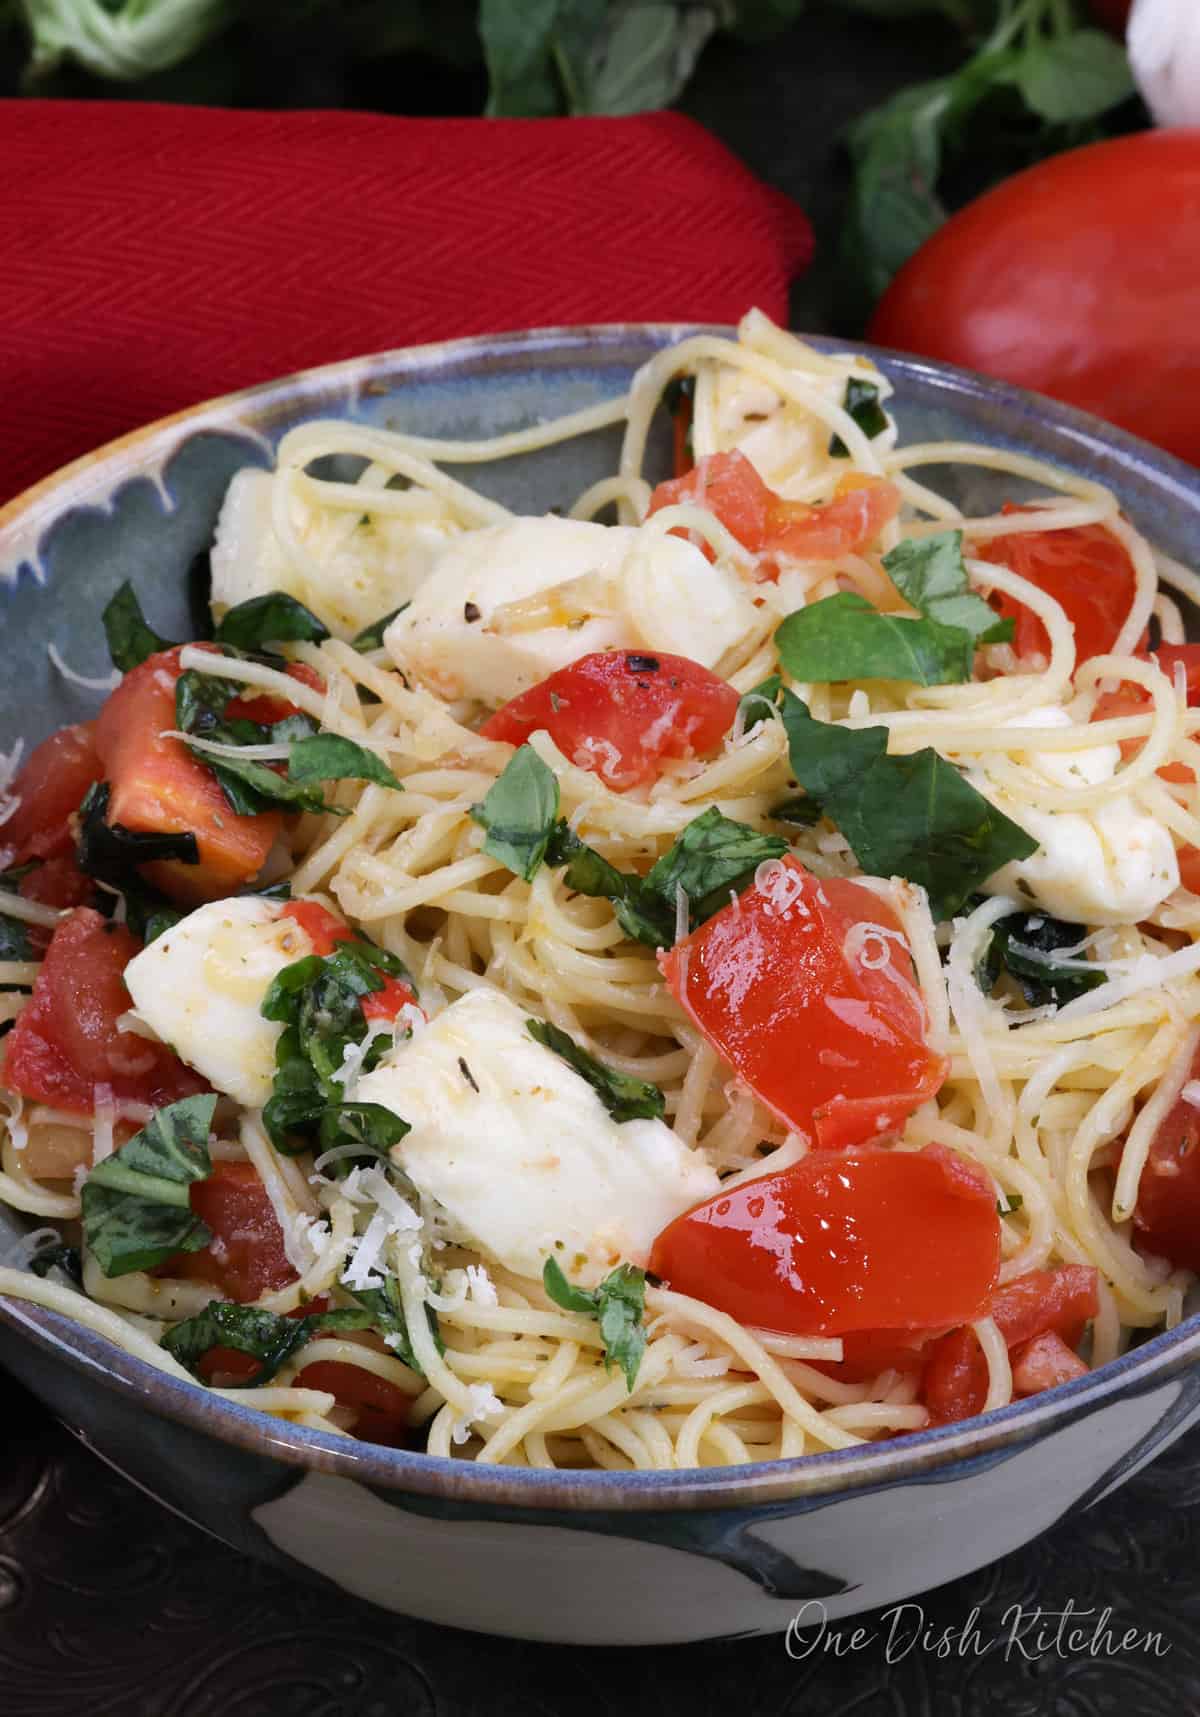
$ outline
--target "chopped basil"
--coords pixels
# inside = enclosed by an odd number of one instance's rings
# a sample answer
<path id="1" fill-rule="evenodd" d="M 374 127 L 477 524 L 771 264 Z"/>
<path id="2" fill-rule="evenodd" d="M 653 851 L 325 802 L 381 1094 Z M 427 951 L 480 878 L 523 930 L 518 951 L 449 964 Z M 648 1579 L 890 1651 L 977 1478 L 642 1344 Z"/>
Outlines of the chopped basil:
<path id="1" fill-rule="evenodd" d="M 106 1277 L 153 1269 L 177 1251 L 198 1251 L 210 1242 L 211 1232 L 192 1212 L 189 1196 L 191 1183 L 208 1178 L 212 1167 L 207 1144 L 217 1097 L 211 1094 L 190 1097 L 159 1110 L 145 1128 L 92 1170 L 82 1188 L 82 1217 L 85 1242 Z"/>
<path id="2" fill-rule="evenodd" d="M 811 827 L 821 820 L 823 813 L 820 803 L 807 795 L 798 795 L 782 801 L 771 808 L 768 814 L 774 820 L 788 823 L 801 827 Z"/>
<path id="3" fill-rule="evenodd" d="M 78 1247 L 60 1242 L 50 1242 L 39 1247 L 28 1263 L 30 1271 L 39 1278 L 45 1278 L 51 1269 L 57 1269 L 67 1276 L 76 1287 L 82 1287 L 83 1276 L 81 1255 Z"/>
<path id="4" fill-rule="evenodd" d="M 337 1078 L 352 1051 L 368 1036 L 362 998 L 383 989 L 387 977 L 409 978 L 402 961 L 375 945 L 358 938 L 340 943 L 329 956 L 310 955 L 285 967 L 270 984 L 260 1010 L 265 1018 L 285 1024 L 276 1049 L 276 1071 L 272 1095 L 264 1109 L 264 1124 L 276 1148 L 289 1155 L 315 1144 L 324 1150 L 338 1144 L 356 1144 L 365 1158 L 382 1157 L 409 1129 L 405 1122 L 380 1105 L 347 1101 L 343 1084 Z M 361 1072 L 373 1069 L 385 1051 L 389 1039 L 381 1036 L 371 1042 L 361 1062 Z"/>
<path id="5" fill-rule="evenodd" d="M 229 609 L 216 625 L 214 637 L 217 642 L 243 650 L 260 651 L 266 644 L 301 641 L 318 643 L 330 637 L 329 631 L 318 617 L 293 597 L 281 591 L 273 591 L 249 599 Z"/>
<path id="6" fill-rule="evenodd" d="M 200 1359 L 214 1347 L 230 1348 L 260 1362 L 252 1378 L 234 1380 L 227 1386 L 253 1388 L 267 1383 L 291 1357 L 315 1335 L 323 1331 L 357 1331 L 369 1328 L 374 1320 L 369 1310 L 358 1308 L 335 1309 L 298 1318 L 286 1317 L 254 1306 L 212 1299 L 202 1312 L 173 1326 L 161 1339 L 161 1345 L 183 1366 L 196 1374 Z"/>
<path id="7" fill-rule="evenodd" d="M 561 1308 L 598 1319 L 604 1346 L 606 1370 L 616 1365 L 623 1371 L 629 1392 L 633 1391 L 646 1343 L 644 1319 L 646 1277 L 642 1270 L 630 1264 L 621 1264 L 594 1290 L 584 1290 L 570 1283 L 553 1257 L 547 1257 L 543 1271 L 543 1285 L 549 1297 Z"/>
<path id="8" fill-rule="evenodd" d="M 120 824 L 109 824 L 106 819 L 110 795 L 109 783 L 103 782 L 92 785 L 80 806 L 81 829 L 77 855 L 78 866 L 88 875 L 119 889 L 124 889 L 139 866 L 147 863 L 167 860 L 192 865 L 200 863 L 196 837 L 191 831 L 167 834 L 131 831 Z"/>
<path id="9" fill-rule="evenodd" d="M 1037 842 L 1000 812 L 931 747 L 907 756 L 888 756 L 888 729 L 874 726 L 853 729 L 814 720 L 804 702 L 781 686 L 777 675 L 756 689 L 775 701 L 788 736 L 791 769 L 800 784 L 844 834 L 865 874 L 887 877 L 898 875 L 927 889 L 934 920 L 950 918 L 983 881 L 1012 860 L 1026 858 L 1037 850 Z"/>
<path id="10" fill-rule="evenodd" d="M 922 686 L 961 683 L 971 679 L 974 645 L 970 635 L 961 628 L 923 619 L 909 619 L 882 612 L 856 592 L 840 592 L 795 611 L 782 622 L 774 635 L 782 667 L 796 680 L 823 683 L 862 679 L 899 680 Z"/>
<path id="11" fill-rule="evenodd" d="M 669 908 L 643 889 L 643 879 L 631 873 L 621 872 L 573 833 L 563 820 L 556 824 L 546 855 L 546 861 L 554 866 L 565 865 L 564 879 L 568 887 L 589 897 L 609 899 L 619 924 L 629 938 L 653 948 L 669 946 L 673 940 L 675 915 L 673 903 Z"/>
<path id="12" fill-rule="evenodd" d="M 972 589 L 963 557 L 961 531 L 946 531 L 921 539 L 907 539 L 883 557 L 883 565 L 900 594 L 928 620 L 967 631 L 975 645 L 1009 641 L 1014 633 L 1014 622 L 999 617 L 987 602 Z"/>
<path id="13" fill-rule="evenodd" d="M 482 802 L 472 808 L 471 816 L 487 830 L 483 849 L 525 880 L 531 881 L 542 863 L 555 828 L 559 806 L 559 787 L 554 774 L 531 747 L 527 744 L 520 746 Z"/>
<path id="14" fill-rule="evenodd" d="M 740 891 L 749 884 L 760 863 L 786 854 L 789 843 L 779 836 L 764 833 L 725 817 L 714 805 L 688 824 L 666 854 L 656 862 L 641 884 L 641 894 L 654 897 L 673 913 L 680 887 L 688 898 L 691 924 L 702 922 L 728 903 L 730 889 Z"/>
<path id="15" fill-rule="evenodd" d="M 424 1375 L 412 1347 L 398 1283 L 394 1276 L 387 1276 L 380 1288 L 353 1291 L 353 1298 L 370 1312 L 373 1324 L 385 1338 L 387 1345 L 403 1363 L 419 1374 Z M 427 1304 L 425 1310 L 430 1333 L 439 1354 L 444 1352 L 444 1344 L 440 1336 L 436 1314 Z"/>
<path id="16" fill-rule="evenodd" d="M 665 1100 L 660 1089 L 653 1084 L 611 1069 L 584 1050 L 565 1032 L 549 1023 L 530 1018 L 525 1021 L 530 1037 L 565 1060 L 597 1093 L 611 1117 L 619 1123 L 638 1118 L 661 1118 L 665 1112 Z"/>
<path id="17" fill-rule="evenodd" d="M 172 928 L 185 916 L 184 912 L 156 892 L 133 883 L 127 883 L 122 891 L 126 909 L 126 923 L 131 931 L 143 945 L 147 945 Z"/>
<path id="18" fill-rule="evenodd" d="M 1017 981 L 1029 1006 L 1063 1005 L 1103 983 L 1107 975 L 1102 968 L 1084 958 L 1057 958 L 1058 951 L 1076 946 L 1089 934 L 1086 926 L 1035 913 L 1009 916 L 995 924 L 987 951 L 980 963 L 977 974 L 981 987 L 990 992 L 1004 970 Z"/>
<path id="19" fill-rule="evenodd" d="M 351 642 L 351 647 L 360 653 L 365 653 L 381 648 L 384 641 L 384 634 L 392 622 L 409 606 L 407 602 L 362 629 Z"/>
<path id="20" fill-rule="evenodd" d="M 173 648 L 172 642 L 159 636 L 146 622 L 137 597 L 130 582 L 125 580 L 111 598 L 101 613 L 110 657 L 115 667 L 124 673 L 132 671 L 152 655 Z"/>
<path id="21" fill-rule="evenodd" d="M 402 792 L 402 784 L 388 766 L 372 752 L 348 738 L 330 733 L 320 733 L 294 741 L 292 745 L 288 768 L 288 781 L 294 784 L 313 781 L 350 779 L 373 782 Z"/>
<path id="22" fill-rule="evenodd" d="M 873 439 L 888 429 L 888 418 L 880 403 L 880 390 L 876 385 L 851 376 L 847 381 L 843 399 L 843 408 L 854 421 L 868 439 Z M 849 458 L 849 450 L 841 437 L 835 434 L 830 441 L 828 450 L 831 457 Z"/>

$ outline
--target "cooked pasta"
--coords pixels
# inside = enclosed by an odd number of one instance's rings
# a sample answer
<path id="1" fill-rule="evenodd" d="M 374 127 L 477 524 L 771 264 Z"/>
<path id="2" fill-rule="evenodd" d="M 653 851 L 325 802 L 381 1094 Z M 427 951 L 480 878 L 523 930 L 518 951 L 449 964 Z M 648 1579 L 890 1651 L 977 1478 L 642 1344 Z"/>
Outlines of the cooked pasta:
<path id="1" fill-rule="evenodd" d="M 369 983 L 401 986 L 407 999 L 329 1070 L 347 1104 L 389 1111 L 409 1133 L 374 1151 L 333 1128 L 282 1145 L 276 1110 L 284 1063 L 250 1066 L 263 996 L 287 958 L 328 957 L 311 919 L 229 886 L 249 912 L 172 883 L 170 857 L 141 872 L 189 910 L 131 961 L 121 1030 L 132 1061 L 175 1053 L 202 1076 L 173 1100 L 218 1093 L 207 1146 L 212 1164 L 263 1189 L 285 1258 L 275 1280 L 239 1296 L 204 1248 L 112 1274 L 85 1223 L 81 1285 L 24 1268 L 46 1240 L 39 1231 L 0 1272 L 0 1291 L 69 1314 L 142 1359 L 312 1428 L 375 1435 L 389 1410 L 428 1454 L 520 1465 L 655 1469 L 782 1459 L 900 1435 L 1104 1365 L 1144 1332 L 1179 1322 L 1192 1280 L 1186 1250 L 1145 1200 L 1145 1175 L 1181 1175 L 1163 1137 L 1200 1098 L 1200 898 L 1180 881 L 1200 840 L 1200 713 L 1189 705 L 1182 608 L 1200 592 L 1195 574 L 1157 555 L 1101 486 L 1027 456 L 959 442 L 904 445 L 885 410 L 890 384 L 861 356 L 819 353 L 752 311 L 732 339 L 697 335 L 654 356 L 622 398 L 485 442 L 445 442 L 338 421 L 308 423 L 283 436 L 274 471 L 236 478 L 213 548 L 214 618 L 283 591 L 325 623 L 314 636 L 282 634 L 285 657 L 186 645 L 172 671 L 230 695 L 267 736 L 167 719 L 155 744 L 211 767 L 297 768 L 286 719 L 365 751 L 377 774 L 326 773 L 325 809 L 296 797 L 277 813 L 230 799 L 234 822 L 272 816 L 262 874 L 384 951 Z M 988 1297 L 965 1315 L 904 1320 L 850 1364 L 862 1328 L 755 1323 L 699 1268 L 684 1287 L 660 1262 L 685 1253 L 628 1240 L 640 1222 L 666 1230 L 772 1176 L 818 1175 L 838 1151 L 962 1164 L 995 1248 Z M 847 879 L 872 909 L 841 944 L 848 965 L 897 985 L 925 1071 L 898 1108 L 874 1103 L 871 1137 L 823 1134 L 845 1092 L 802 1123 L 692 996 L 715 933 L 822 911 Z M 645 715 L 630 747 L 569 743 L 535 720 L 515 753 L 496 715 L 586 655 L 649 677 L 682 658 L 744 700 L 713 745 L 659 749 Z M 32 1097 L 14 1048 L 6 1056 L 0 1199 L 73 1239 L 98 1168 L 161 1106 L 95 1080 L 87 1103 Z M 968 792 L 1016 840 L 955 899 L 953 857 L 982 835 L 932 818 L 906 868 L 873 874 L 863 851 L 895 849 L 882 791 L 802 781 L 794 730 L 799 705 L 818 750 L 876 731 L 889 766 L 909 761 L 909 794 Z M 559 519 L 522 520 L 442 468 L 510 458 L 615 424 L 625 428 L 618 468 Z M 705 906 L 679 881 L 661 901 L 662 942 L 629 932 L 641 884 L 706 812 L 736 823 L 755 861 Z M 46 940 L 63 913 L 14 881 L 0 906 L 22 938 L 0 946 L 0 1017 L 14 1046 L 38 1005 Z M 1084 650 L 1082 617 L 1032 558 L 1101 535 L 1123 569 L 1123 596 L 1100 648 Z M 217 1299 L 288 1318 L 302 1334 L 268 1376 L 215 1326 L 201 1366 L 171 1336 Z M 965 674 L 800 676 L 795 662 L 853 647 L 862 616 L 894 623 L 878 647 L 968 652 Z M 550 795 L 558 845 L 515 859 L 489 799 L 520 757 L 534 794 Z M 655 494 L 644 464 L 651 424 L 672 388 L 693 476 Z M 512 1125 L 500 1119 L 505 1078 L 524 1079 L 522 1055 L 564 1066 L 553 1137 L 524 1133 L 542 1062 L 534 1060 Z M 928 473 L 1001 473 L 1026 500 L 1014 510 L 967 517 Z M 585 1119 L 560 1033 L 611 1090 L 662 1093 L 646 1107 Z M 976 1393 L 949 1411 L 929 1377 L 956 1357 L 975 1368 Z M 1091 1267 L 1089 1311 L 1053 1312 L 1060 1287 Z M 771 1047 L 780 1064 L 845 1053 L 802 1036 Z M 634 884 L 583 887 L 578 848 Z M 961 604 L 981 593 L 1018 624 L 1007 636 Z M 933 552 L 965 578 L 933 599 Z M 533 1187 L 518 1138 L 528 1136 L 543 1178 Z M 559 1208 L 586 1240 L 555 1242 Z M 0 846 L 21 817 L 18 773 Z M 109 872 L 107 910 L 133 916 Z M 546 1035 L 514 1048 L 528 1018 Z M 1176 657 L 1146 651 L 1147 627 Z M 100 751 L 115 796 L 124 780 Z"/>

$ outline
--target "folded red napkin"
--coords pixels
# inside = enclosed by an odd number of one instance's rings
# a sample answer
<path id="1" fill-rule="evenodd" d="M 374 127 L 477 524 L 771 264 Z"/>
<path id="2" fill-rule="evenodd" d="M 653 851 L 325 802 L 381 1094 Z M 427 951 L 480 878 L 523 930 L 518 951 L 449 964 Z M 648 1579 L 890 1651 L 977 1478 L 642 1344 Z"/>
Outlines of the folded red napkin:
<path id="1" fill-rule="evenodd" d="M 12 493 L 88 449 L 166 412 L 303 367 L 390 347 L 525 326 L 632 320 L 734 321 L 752 304 L 784 317 L 788 282 L 811 255 L 811 230 L 800 208 L 756 180 L 713 136 L 678 114 L 567 120 L 414 120 L 341 112 L 261 113 L 136 104 L 0 101 L 0 496 Z"/>

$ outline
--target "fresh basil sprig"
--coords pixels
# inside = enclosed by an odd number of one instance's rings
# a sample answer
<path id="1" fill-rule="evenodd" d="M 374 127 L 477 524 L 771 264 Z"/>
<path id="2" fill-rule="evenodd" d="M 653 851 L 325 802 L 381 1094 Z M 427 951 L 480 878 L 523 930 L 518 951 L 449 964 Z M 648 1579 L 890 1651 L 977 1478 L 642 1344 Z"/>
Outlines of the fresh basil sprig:
<path id="1" fill-rule="evenodd" d="M 971 679 L 974 647 L 970 635 L 959 627 L 942 625 L 933 620 L 905 618 L 881 612 L 858 593 L 846 591 L 824 598 L 787 616 L 776 630 L 775 642 L 781 664 L 791 677 L 799 681 L 826 683 L 863 679 L 899 680 L 922 686 L 961 683 Z"/>
<path id="2" fill-rule="evenodd" d="M 611 1117 L 619 1123 L 638 1118 L 659 1119 L 665 1114 L 665 1101 L 662 1091 L 653 1084 L 610 1068 L 583 1049 L 568 1034 L 550 1023 L 528 1018 L 525 1023 L 529 1035 L 537 1042 L 557 1054 L 587 1081 L 600 1098 Z"/>
<path id="3" fill-rule="evenodd" d="M 888 428 L 888 418 L 880 402 L 880 388 L 855 376 L 847 379 L 843 400 L 843 408 L 868 439 L 873 439 Z M 831 457 L 846 458 L 850 457 L 849 449 L 841 437 L 835 434 L 831 438 L 828 450 Z"/>
<path id="4" fill-rule="evenodd" d="M 1084 958 L 1055 958 L 1060 950 L 1078 945 L 1088 935 L 1087 926 L 1060 920 L 1040 912 L 1006 917 L 994 926 L 988 948 L 977 969 L 978 982 L 987 993 L 994 989 L 1002 971 L 1006 971 L 1018 982 L 1028 1006 L 1063 1005 L 1103 983 L 1107 976 L 1102 968 Z"/>
<path id="5" fill-rule="evenodd" d="M 300 642 L 320 643 L 330 636 L 328 629 L 320 619 L 295 598 L 281 591 L 272 591 L 249 599 L 228 609 L 215 627 L 214 640 L 240 650 L 259 651 L 271 643 Z"/>
<path id="6" fill-rule="evenodd" d="M 644 1320 L 646 1278 L 644 1271 L 630 1264 L 620 1264 L 593 1290 L 584 1290 L 570 1283 L 553 1257 L 547 1257 L 543 1271 L 543 1285 L 549 1297 L 561 1308 L 598 1319 L 603 1342 L 606 1371 L 617 1365 L 624 1374 L 628 1390 L 632 1393 L 646 1345 Z"/>
<path id="7" fill-rule="evenodd" d="M 258 1368 L 250 1378 L 233 1380 L 228 1387 L 257 1388 L 269 1382 L 290 1358 L 317 1333 L 364 1330 L 375 1321 L 368 1310 L 356 1307 L 316 1312 L 300 1318 L 286 1317 L 252 1305 L 213 1300 L 198 1314 L 176 1324 L 162 1336 L 160 1345 L 195 1375 L 201 1358 L 214 1347 L 229 1348 L 257 1360 Z"/>
<path id="8" fill-rule="evenodd" d="M 334 1077 L 346 1060 L 347 1050 L 362 1044 L 368 1029 L 362 1006 L 363 998 L 382 989 L 388 976 L 408 980 L 407 970 L 397 957 L 363 939 L 341 942 L 329 956 L 310 955 L 285 967 L 273 980 L 259 1009 L 265 1018 L 285 1025 L 276 1048 L 276 1072 L 272 1095 L 264 1110 L 264 1125 L 278 1150 L 292 1155 L 314 1143 L 325 1149 L 340 1143 L 358 1145 L 364 1158 L 381 1157 L 410 1130 L 405 1122 L 381 1105 L 347 1101 L 342 1084 Z M 361 1070 L 371 1070 L 385 1051 L 386 1039 L 378 1038 L 368 1047 Z"/>
<path id="9" fill-rule="evenodd" d="M 110 656 L 114 666 L 124 673 L 130 672 L 151 656 L 174 647 L 173 643 L 157 634 L 146 622 L 139 601 L 130 581 L 125 580 L 103 608 L 101 617 Z"/>
<path id="10" fill-rule="evenodd" d="M 945 531 L 921 539 L 905 539 L 883 557 L 883 566 L 900 594 L 927 619 L 948 627 L 960 628 L 969 634 L 975 645 L 1007 642 L 1014 636 L 1014 621 L 1000 618 L 987 602 L 972 589 L 962 552 L 962 531 Z"/>
<path id="11" fill-rule="evenodd" d="M 949 919 L 985 880 L 1010 861 L 1026 858 L 1037 850 L 1037 842 L 974 789 L 955 768 L 930 747 L 908 756 L 888 755 L 888 730 L 882 726 L 853 729 L 815 721 L 803 701 L 785 689 L 776 675 L 756 690 L 773 698 L 788 735 L 790 766 L 799 783 L 843 833 L 864 873 L 884 877 L 898 875 L 927 889 L 934 920 Z"/>
<path id="12" fill-rule="evenodd" d="M 212 1094 L 189 1097 L 159 1110 L 145 1128 L 94 1168 L 83 1185 L 81 1200 L 84 1239 L 106 1277 L 115 1277 L 156 1267 L 177 1251 L 198 1251 L 213 1238 L 205 1224 L 192 1213 L 189 1195 L 190 1185 L 206 1178 L 213 1171 L 207 1143 L 217 1099 Z"/>

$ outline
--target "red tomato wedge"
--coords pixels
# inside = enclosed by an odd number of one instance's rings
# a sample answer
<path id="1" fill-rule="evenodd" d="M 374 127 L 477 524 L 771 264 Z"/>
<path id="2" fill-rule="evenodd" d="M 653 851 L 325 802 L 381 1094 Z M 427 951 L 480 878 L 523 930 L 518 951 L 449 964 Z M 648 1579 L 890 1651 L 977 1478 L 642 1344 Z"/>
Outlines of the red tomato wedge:
<path id="1" fill-rule="evenodd" d="M 280 697 L 267 693 L 252 695 L 248 687 L 248 694 L 232 699 L 227 705 L 224 712 L 226 720 L 243 719 L 266 725 L 270 725 L 301 713 L 297 706 Z M 286 670 L 287 676 L 322 694 L 326 691 L 325 681 L 316 670 L 303 663 L 291 663 Z"/>
<path id="2" fill-rule="evenodd" d="M 908 1153 L 869 1146 L 841 1153 L 813 1152 L 791 1167 L 720 1194 L 676 1219 L 655 1239 L 649 1267 L 673 1289 L 705 1301 L 750 1326 L 793 1334 L 834 1336 L 856 1331 L 905 1330 L 974 1319 L 986 1308 L 999 1265 L 1000 1233 L 993 1188 L 985 1175 L 940 1145 Z"/>
<path id="3" fill-rule="evenodd" d="M 738 694 L 729 684 L 695 662 L 680 656 L 614 651 L 588 654 L 507 703 L 479 729 L 484 737 L 520 746 L 533 732 L 544 729 L 571 762 L 598 775 L 612 790 L 623 791 L 657 780 L 663 760 L 709 755 L 729 730 L 736 714 Z"/>
<path id="4" fill-rule="evenodd" d="M 340 942 L 360 940 L 356 932 L 315 900 L 290 901 L 284 908 L 284 914 L 298 923 L 312 942 L 314 953 L 322 958 L 328 956 Z M 367 1020 L 393 1020 L 404 1006 L 416 1006 L 416 995 L 403 980 L 390 975 L 384 977 L 383 988 L 362 998 L 362 1011 Z"/>
<path id="5" fill-rule="evenodd" d="M 179 740 L 161 736 L 175 727 L 175 684 L 180 676 L 179 648 L 153 655 L 129 674 L 106 702 L 96 723 L 96 746 L 111 788 L 108 821 L 136 832 L 196 834 L 200 862 L 195 866 L 176 861 L 162 861 L 143 866 L 146 878 L 172 898 L 190 905 L 223 897 L 255 878 L 283 824 L 279 812 L 266 812 L 251 816 L 233 813 L 213 773 L 197 761 Z"/>
<path id="6" fill-rule="evenodd" d="M 1014 1398 L 1022 1398 L 1069 1381 L 1086 1374 L 1088 1367 L 1064 1340 L 1052 1330 L 1034 1338 L 1012 1353 L 1011 1360 Z"/>
<path id="7" fill-rule="evenodd" d="M 96 1086 L 108 1086 L 115 1100 L 146 1104 L 156 1108 L 208 1089 L 206 1082 L 165 1047 L 118 1029 L 117 1019 L 133 1006 L 121 974 L 140 946 L 127 929 L 109 923 L 97 912 L 81 907 L 58 925 L 47 949 L 30 999 L 4 1042 L 1 1082 L 9 1090 L 74 1114 L 93 1113 Z"/>
<path id="8" fill-rule="evenodd" d="M 893 484 L 881 479 L 850 472 L 839 481 L 833 499 L 823 507 L 785 500 L 767 486 L 746 456 L 737 451 L 707 456 L 683 476 L 659 484 L 651 498 L 648 516 L 668 506 L 691 503 L 708 509 L 748 551 L 768 557 L 760 566 L 761 576 L 775 579 L 779 568 L 769 557 L 779 554 L 805 560 L 833 560 L 868 547 L 899 510 L 900 498 Z"/>
<path id="9" fill-rule="evenodd" d="M 1138 1248 L 1177 1267 L 1200 1271 L 1200 1110 L 1180 1097 L 1163 1119 L 1152 1142 L 1140 1179 L 1133 1219 Z M 1189 1079 L 1200 1077 L 1200 1054 L 1193 1063 Z"/>
<path id="10" fill-rule="evenodd" d="M 1007 568 L 1059 601 L 1075 631 L 1077 663 L 1110 651 L 1129 612 L 1135 592 L 1136 576 L 1132 561 L 1120 541 L 1100 524 L 1060 530 L 1022 533 L 981 543 L 976 551 L 979 558 Z M 1032 611 L 1005 594 L 996 592 L 990 600 L 1000 614 L 1015 621 L 1014 648 L 1018 656 L 1049 655 L 1050 643 L 1044 624 Z M 1007 514 L 1028 510 L 1009 504 L 1003 510 Z"/>
<path id="11" fill-rule="evenodd" d="M 390 1381 L 352 1363 L 324 1360 L 305 1365 L 293 1378 L 293 1386 L 328 1391 L 334 1395 L 338 1405 L 354 1411 L 353 1435 L 364 1440 L 395 1447 L 403 1442 L 407 1427 L 412 1398 Z M 351 1333 L 343 1338 L 360 1345 L 376 1347 L 385 1352 L 382 1342 L 370 1332 Z"/>
<path id="12" fill-rule="evenodd" d="M 1155 662 L 1168 678 L 1174 680 L 1178 666 L 1183 669 L 1188 707 L 1195 707 L 1200 701 L 1200 644 L 1173 645 L 1163 644 L 1154 652 L 1135 652 L 1138 660 Z M 1091 719 L 1097 721 L 1143 713 L 1151 706 L 1150 694 L 1134 682 L 1124 681 L 1114 691 L 1102 693 L 1097 699 Z M 1165 781 L 1188 785 L 1196 779 L 1193 770 L 1183 763 L 1170 763 L 1162 766 L 1157 773 Z M 1126 758 L 1134 755 L 1141 748 L 1139 739 L 1121 741 L 1121 751 Z"/>
<path id="13" fill-rule="evenodd" d="M 1016 1361 L 1040 1338 L 1052 1333 L 1076 1362 L 1072 1368 L 1055 1347 L 1038 1349 L 1022 1376 L 1023 1382 L 1031 1382 L 1040 1369 L 1057 1383 L 1079 1373 L 1074 1367 L 1086 1369 L 1071 1350 L 1078 1344 L 1087 1321 L 1098 1314 L 1098 1273 L 1093 1266 L 1071 1265 L 1029 1272 L 997 1289 L 986 1312 L 994 1319 L 1014 1361 L 1014 1388 L 1016 1384 Z M 957 1328 L 933 1342 L 928 1349 L 922 1377 L 921 1395 L 934 1423 L 956 1422 L 981 1412 L 986 1397 L 988 1372 L 982 1349 L 971 1328 Z"/>
<path id="14" fill-rule="evenodd" d="M 881 898 L 853 881 L 817 879 L 791 856 L 767 867 L 749 890 L 658 960 L 669 987 L 707 1039 L 776 1115 L 826 1148 L 871 1142 L 898 1130 L 915 1108 L 941 1088 L 948 1066 L 925 1042 L 926 1014 L 898 919 Z"/>
<path id="15" fill-rule="evenodd" d="M 298 1279 L 286 1256 L 283 1233 L 266 1189 L 252 1164 L 238 1161 L 217 1161 L 209 1178 L 192 1184 L 189 1196 L 193 1212 L 210 1228 L 213 1237 L 210 1245 L 196 1252 L 173 1254 L 156 1274 L 212 1283 L 225 1299 L 247 1304 Z"/>
<path id="16" fill-rule="evenodd" d="M 75 843 L 69 820 L 90 788 L 103 774 L 94 743 L 92 723 L 63 728 L 37 746 L 13 781 L 11 793 L 17 802 L 16 812 L 0 825 L 0 868 L 22 865 L 34 859 L 47 859 L 69 853 Z"/>

